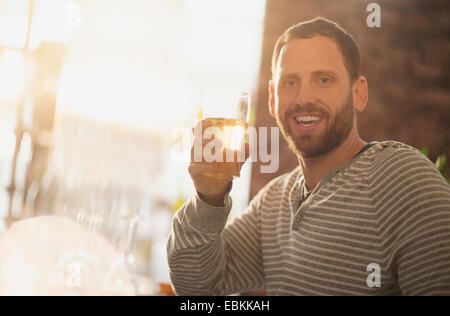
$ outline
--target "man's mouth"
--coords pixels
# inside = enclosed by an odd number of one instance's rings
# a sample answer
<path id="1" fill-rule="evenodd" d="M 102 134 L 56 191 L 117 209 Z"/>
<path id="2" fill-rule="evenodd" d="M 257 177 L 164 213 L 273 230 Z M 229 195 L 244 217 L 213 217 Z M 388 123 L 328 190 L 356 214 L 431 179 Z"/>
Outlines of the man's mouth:
<path id="1" fill-rule="evenodd" d="M 295 119 L 299 124 L 306 126 L 310 126 L 322 120 L 322 117 L 320 116 L 309 115 L 307 116 L 296 116 Z"/>
<path id="2" fill-rule="evenodd" d="M 290 118 L 293 122 L 293 126 L 292 127 L 296 130 L 301 133 L 309 133 L 314 131 L 318 128 L 322 121 L 323 121 L 324 117 L 322 114 L 316 113 L 303 113 L 301 114 L 295 114 L 290 117 Z"/>

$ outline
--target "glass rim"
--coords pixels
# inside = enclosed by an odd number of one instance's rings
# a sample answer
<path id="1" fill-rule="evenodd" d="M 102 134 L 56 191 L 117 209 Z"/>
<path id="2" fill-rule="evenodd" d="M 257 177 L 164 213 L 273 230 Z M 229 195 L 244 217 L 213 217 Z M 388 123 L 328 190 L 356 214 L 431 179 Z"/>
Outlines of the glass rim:
<path id="1" fill-rule="evenodd" d="M 248 91 L 243 89 L 231 88 L 209 88 L 205 90 L 205 97 L 211 94 L 224 95 L 224 96 L 240 98 L 246 98 L 250 96 L 252 94 Z"/>

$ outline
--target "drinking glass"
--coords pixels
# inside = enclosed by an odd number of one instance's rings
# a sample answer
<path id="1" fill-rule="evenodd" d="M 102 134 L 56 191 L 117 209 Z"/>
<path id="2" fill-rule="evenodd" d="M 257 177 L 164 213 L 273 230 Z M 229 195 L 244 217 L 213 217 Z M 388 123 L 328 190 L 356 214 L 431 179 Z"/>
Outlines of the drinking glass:
<path id="1" fill-rule="evenodd" d="M 206 176 L 218 178 L 227 178 L 231 176 L 235 178 L 240 176 L 240 166 L 239 162 L 243 162 L 243 159 L 238 159 L 243 157 L 243 151 L 246 138 L 246 133 L 251 100 L 251 94 L 245 91 L 230 89 L 210 89 L 205 94 L 203 108 L 203 117 L 205 122 L 208 122 L 210 127 L 213 127 L 211 134 L 222 143 L 222 150 L 223 152 L 222 161 L 215 160 L 211 162 L 214 167 L 214 172 L 205 172 Z M 224 154 L 228 152 L 232 154 Z"/>

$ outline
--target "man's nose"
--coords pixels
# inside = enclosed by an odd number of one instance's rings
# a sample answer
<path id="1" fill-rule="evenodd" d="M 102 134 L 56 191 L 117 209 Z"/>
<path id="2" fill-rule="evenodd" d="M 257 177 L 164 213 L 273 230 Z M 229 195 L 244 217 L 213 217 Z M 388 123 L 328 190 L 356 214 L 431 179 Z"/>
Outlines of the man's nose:
<path id="1" fill-rule="evenodd" d="M 299 85 L 299 89 L 297 91 L 296 100 L 295 98 L 296 105 L 303 106 L 301 105 L 309 104 L 313 104 L 316 102 L 316 98 L 315 93 L 313 88 L 309 83 L 303 82 Z"/>

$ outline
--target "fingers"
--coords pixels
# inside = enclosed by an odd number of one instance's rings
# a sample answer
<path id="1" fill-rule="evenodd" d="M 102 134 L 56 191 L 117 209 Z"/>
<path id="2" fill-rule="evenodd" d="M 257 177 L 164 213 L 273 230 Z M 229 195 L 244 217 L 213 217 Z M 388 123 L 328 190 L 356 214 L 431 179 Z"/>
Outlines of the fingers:
<path id="1" fill-rule="evenodd" d="M 193 176 L 203 174 L 207 172 L 214 172 L 214 165 L 212 164 L 195 162 L 191 162 L 188 168 L 189 173 Z"/>
<path id="2" fill-rule="evenodd" d="M 223 143 L 219 139 L 215 139 L 213 134 L 212 137 L 208 139 L 200 139 L 195 137 L 193 143 L 191 147 L 191 162 L 201 162 L 226 161 L 222 159 L 225 157 L 223 150 L 224 151 Z"/>
<path id="3" fill-rule="evenodd" d="M 205 137 L 205 130 L 209 127 L 211 127 L 211 122 L 208 120 L 199 120 L 192 129 L 192 131 L 194 136 L 193 141 L 191 148 L 191 162 L 200 162 L 204 161 L 203 156 L 203 150 L 208 144 L 211 140 L 215 139 L 214 134 L 212 134 L 209 138 Z"/>
<path id="4" fill-rule="evenodd" d="M 221 166 L 216 165 L 218 164 L 206 163 L 191 163 L 188 168 L 190 174 L 198 191 L 205 193 L 217 190 L 216 186 L 219 182 L 221 186 L 218 190 L 222 190 L 224 185 L 233 180 L 235 175 L 233 172 L 233 168 L 223 168 L 227 165 Z M 209 183 L 205 183 L 206 180 Z"/>

